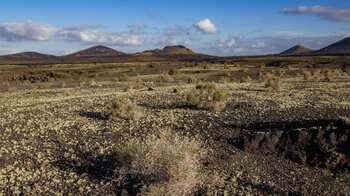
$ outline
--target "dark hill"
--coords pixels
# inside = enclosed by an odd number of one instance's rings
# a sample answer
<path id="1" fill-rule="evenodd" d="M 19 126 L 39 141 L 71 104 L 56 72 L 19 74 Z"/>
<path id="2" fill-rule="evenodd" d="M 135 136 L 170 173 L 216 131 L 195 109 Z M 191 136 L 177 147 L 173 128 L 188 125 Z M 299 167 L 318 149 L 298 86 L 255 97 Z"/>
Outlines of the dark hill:
<path id="1" fill-rule="evenodd" d="M 35 52 L 23 52 L 21 53 L 17 53 L 8 55 L 0 56 L 4 59 L 45 59 L 54 57 L 56 56 L 45 54 L 43 54 Z"/>
<path id="2" fill-rule="evenodd" d="M 313 54 L 322 55 L 335 55 L 350 54 L 350 36 L 328 46 L 317 51 L 313 52 Z"/>
<path id="3" fill-rule="evenodd" d="M 196 54 L 196 53 L 189 49 L 181 45 L 177 45 L 173 46 L 167 46 L 162 49 L 157 49 L 144 51 L 144 52 L 138 54 L 152 55 L 152 54 L 169 55 L 192 55 Z"/>
<path id="4" fill-rule="evenodd" d="M 295 45 L 297 46 L 294 46 L 280 53 L 280 55 L 297 55 L 306 54 L 311 52 L 314 51 L 314 50 L 306 48 L 305 47 L 300 45 Z"/>
<path id="5" fill-rule="evenodd" d="M 65 56 L 68 57 L 92 57 L 109 56 L 115 56 L 124 55 L 125 53 L 115 50 L 111 48 L 99 45 L 98 46 L 94 46 L 77 52 L 67 55 Z"/>

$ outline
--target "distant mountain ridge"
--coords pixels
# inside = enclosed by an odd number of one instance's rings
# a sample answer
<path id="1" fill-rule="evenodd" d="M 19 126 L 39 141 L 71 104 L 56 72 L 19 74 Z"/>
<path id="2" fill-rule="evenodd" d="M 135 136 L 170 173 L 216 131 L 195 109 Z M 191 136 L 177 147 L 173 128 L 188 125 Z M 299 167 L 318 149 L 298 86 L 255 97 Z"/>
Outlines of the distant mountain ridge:
<path id="1" fill-rule="evenodd" d="M 81 50 L 77 52 L 71 53 L 73 54 L 66 55 L 66 57 L 89 57 L 96 56 L 94 57 L 105 56 L 116 56 L 123 55 L 126 53 L 121 52 L 105 46 L 99 45 L 98 45 L 82 50 Z"/>
<path id="2" fill-rule="evenodd" d="M 319 50 L 313 52 L 313 54 L 322 55 L 335 55 L 350 54 L 350 37 L 348 37 L 341 40 L 323 48 Z"/>
<path id="3" fill-rule="evenodd" d="M 35 60 L 38 62 L 42 61 L 49 62 L 63 62 L 78 61 L 82 60 L 87 62 L 91 60 L 98 61 L 134 61 L 169 60 L 213 59 L 213 56 L 197 53 L 181 45 L 167 46 L 162 49 L 158 49 L 148 50 L 133 54 L 124 53 L 102 45 L 98 45 L 63 56 L 57 56 L 35 52 L 24 52 L 0 56 L 0 60 L 17 61 L 25 62 L 28 60 Z M 294 46 L 278 54 L 279 55 L 346 55 L 344 54 L 350 55 L 350 36 L 341 40 L 319 50 L 312 50 L 300 45 Z"/>
<path id="4" fill-rule="evenodd" d="M 280 55 L 297 55 L 306 54 L 314 51 L 314 50 L 307 48 L 301 45 L 296 45 L 280 53 Z"/>
<path id="5" fill-rule="evenodd" d="M 18 53 L 7 55 L 2 56 L 4 57 L 18 59 L 43 59 L 56 57 L 57 56 L 46 54 L 44 54 L 36 52 L 20 52 L 22 53 Z"/>
<path id="6" fill-rule="evenodd" d="M 181 45 L 175 45 L 173 46 L 167 46 L 162 49 L 147 50 L 139 54 L 149 55 L 156 54 L 171 55 L 176 54 L 187 55 L 191 55 L 196 54 L 196 53 L 189 49 Z"/>

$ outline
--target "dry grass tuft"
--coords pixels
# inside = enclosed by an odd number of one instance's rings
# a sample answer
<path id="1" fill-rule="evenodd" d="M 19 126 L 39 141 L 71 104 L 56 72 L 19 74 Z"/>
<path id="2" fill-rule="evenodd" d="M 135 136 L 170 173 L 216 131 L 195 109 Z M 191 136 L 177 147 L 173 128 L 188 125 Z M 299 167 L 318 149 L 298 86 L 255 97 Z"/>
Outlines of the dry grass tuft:
<path id="1" fill-rule="evenodd" d="M 199 92 L 195 94 L 191 94 L 187 95 L 187 101 L 188 103 L 196 106 L 197 108 L 202 109 L 206 109 L 215 111 L 219 112 L 226 108 L 226 103 L 228 98 L 228 94 L 223 92 L 217 88 L 217 86 L 213 83 L 208 83 L 206 84 L 198 84 L 195 89 L 199 90 Z"/>
<path id="2" fill-rule="evenodd" d="M 281 82 L 279 77 L 275 76 L 274 76 L 270 78 L 266 81 L 265 86 L 265 87 L 269 89 L 270 92 L 276 92 L 281 90 Z"/>
<path id="3" fill-rule="evenodd" d="M 48 89 L 52 87 L 52 83 L 41 83 L 39 86 L 40 89 Z"/>
<path id="4" fill-rule="evenodd" d="M 116 170 L 116 174 L 120 177 L 116 180 L 122 185 L 128 183 L 128 180 L 139 182 L 144 185 L 141 190 L 141 195 L 191 195 L 196 191 L 200 184 L 202 176 L 200 169 L 201 167 L 200 161 L 206 153 L 201 146 L 200 143 L 187 137 L 184 137 L 175 132 L 167 130 L 163 130 L 156 134 L 150 135 L 142 141 L 138 139 L 131 139 L 123 145 L 119 162 L 123 163 L 121 168 Z"/>
<path id="5" fill-rule="evenodd" d="M 107 116 L 112 119 L 116 119 L 119 118 L 129 120 L 129 119 L 134 120 L 136 120 L 142 117 L 143 116 L 143 112 L 141 108 L 131 101 L 131 100 L 124 96 L 120 96 L 112 100 L 110 106 L 108 107 Z"/>
<path id="6" fill-rule="evenodd" d="M 130 80 L 130 76 L 127 74 L 122 74 L 119 79 L 120 82 L 125 82 Z"/>
<path id="7" fill-rule="evenodd" d="M 159 76 L 156 81 L 161 83 L 162 82 L 173 82 L 174 80 L 174 78 L 170 75 L 168 73 L 164 73 L 160 75 Z"/>

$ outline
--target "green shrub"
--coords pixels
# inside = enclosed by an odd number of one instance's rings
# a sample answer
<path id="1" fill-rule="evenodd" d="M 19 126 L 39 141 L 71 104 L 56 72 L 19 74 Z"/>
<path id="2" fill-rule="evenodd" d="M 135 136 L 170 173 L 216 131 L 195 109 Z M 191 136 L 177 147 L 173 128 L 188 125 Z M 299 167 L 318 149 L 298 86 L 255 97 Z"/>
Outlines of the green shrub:
<path id="1" fill-rule="evenodd" d="M 228 98 L 228 94 L 221 91 L 221 90 L 217 89 L 217 86 L 213 83 L 209 83 L 205 84 L 199 84 L 195 87 L 199 92 L 195 94 L 188 94 L 186 98 L 188 103 L 195 106 L 200 109 L 206 109 L 216 111 L 222 111 L 226 106 L 226 102 Z"/>
<path id="2" fill-rule="evenodd" d="M 136 120 L 143 116 L 143 114 L 142 109 L 125 96 L 121 96 L 112 100 L 110 106 L 108 107 L 107 116 L 112 119 L 118 119 L 116 118 Z"/>
<path id="3" fill-rule="evenodd" d="M 200 168 L 202 168 L 201 161 L 204 157 L 206 152 L 197 141 L 184 136 L 181 136 L 175 132 L 167 130 L 163 130 L 156 134 L 151 135 L 142 140 L 132 138 L 124 143 L 121 147 L 121 152 L 119 157 L 119 161 L 122 166 L 115 171 L 118 177 L 117 181 L 122 185 L 127 184 L 131 182 L 135 183 L 139 183 L 143 185 L 140 195 L 192 195 L 200 185 L 203 176 L 201 175 Z"/>

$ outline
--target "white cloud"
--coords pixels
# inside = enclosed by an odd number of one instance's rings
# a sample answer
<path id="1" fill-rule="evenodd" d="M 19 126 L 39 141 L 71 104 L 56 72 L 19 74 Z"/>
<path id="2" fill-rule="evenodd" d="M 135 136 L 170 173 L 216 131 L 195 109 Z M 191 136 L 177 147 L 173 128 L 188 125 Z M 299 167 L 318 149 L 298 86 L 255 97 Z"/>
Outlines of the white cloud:
<path id="1" fill-rule="evenodd" d="M 305 34 L 303 32 L 291 31 L 287 30 L 285 31 L 278 31 L 277 34 L 279 35 L 294 36 L 300 36 Z"/>
<path id="2" fill-rule="evenodd" d="M 169 26 L 164 29 L 164 33 L 168 36 L 180 36 L 189 35 L 190 33 L 190 29 L 188 27 L 180 25 L 176 25 L 172 27 L 170 26 Z"/>
<path id="3" fill-rule="evenodd" d="M 79 51 L 76 49 L 68 49 L 64 51 L 63 54 L 64 55 L 72 54 L 73 53 Z"/>
<path id="4" fill-rule="evenodd" d="M 13 48 L 9 48 L 2 46 L 0 46 L 0 55 L 4 55 L 16 53 L 20 52 L 20 49 Z"/>
<path id="5" fill-rule="evenodd" d="M 129 33 L 130 32 L 118 31 L 92 31 L 94 32 L 88 31 L 61 31 L 56 35 L 56 39 L 71 42 L 87 43 L 92 44 L 106 44 L 120 46 L 138 46 L 143 44 L 138 35 Z"/>
<path id="6" fill-rule="evenodd" d="M 0 38 L 1 40 L 12 41 L 45 41 L 50 39 L 58 30 L 50 25 L 42 23 L 34 23 L 30 21 L 25 22 L 27 23 L 8 23 L 0 24 Z"/>
<path id="7" fill-rule="evenodd" d="M 131 29 L 136 29 L 140 30 L 144 29 L 148 27 L 148 25 L 140 23 L 136 23 L 128 25 L 128 28 Z"/>
<path id="8" fill-rule="evenodd" d="M 184 45 L 189 46 L 193 45 L 192 41 L 190 39 L 186 39 L 183 41 Z"/>
<path id="9" fill-rule="evenodd" d="M 316 5 L 318 6 L 313 6 L 305 7 L 307 6 L 302 6 L 295 8 L 285 8 L 280 11 L 280 12 L 289 14 L 298 15 L 304 14 L 315 15 L 328 20 L 342 22 L 350 22 L 350 8 L 345 8 L 333 6 L 322 6 Z"/>
<path id="10" fill-rule="evenodd" d="M 92 29 L 95 29 L 104 27 L 103 25 L 99 25 L 85 24 L 86 25 L 81 25 L 65 26 L 64 25 L 63 30 L 72 31 L 80 31 Z"/>
<path id="11" fill-rule="evenodd" d="M 144 38 L 144 45 L 149 45 L 160 46 L 177 45 L 178 43 L 176 39 L 168 37 L 150 37 L 148 38 Z"/>
<path id="12" fill-rule="evenodd" d="M 218 33 L 218 30 L 212 22 L 208 19 L 204 19 L 200 21 L 198 21 L 198 22 L 194 24 L 194 26 L 196 29 L 204 34 L 214 34 Z"/>

